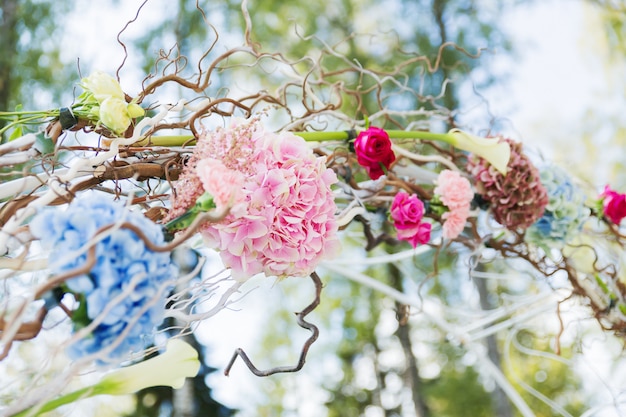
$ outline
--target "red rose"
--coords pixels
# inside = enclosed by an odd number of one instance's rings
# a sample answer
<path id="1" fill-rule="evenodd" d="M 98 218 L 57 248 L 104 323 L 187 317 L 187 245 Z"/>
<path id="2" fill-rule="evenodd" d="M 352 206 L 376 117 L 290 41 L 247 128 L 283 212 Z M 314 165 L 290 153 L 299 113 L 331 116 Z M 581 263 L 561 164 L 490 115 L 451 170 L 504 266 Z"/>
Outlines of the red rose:
<path id="1" fill-rule="evenodd" d="M 394 226 L 397 230 L 397 235 L 398 239 L 408 241 L 415 248 L 419 244 L 424 244 L 429 241 L 431 232 L 431 223 L 422 222 L 424 211 L 424 204 L 415 194 L 411 195 L 401 191 L 394 198 L 391 208 L 391 217 L 394 222 Z"/>
<path id="2" fill-rule="evenodd" d="M 601 195 L 603 198 L 603 203 L 604 215 L 611 220 L 615 224 L 619 225 L 623 218 L 626 217 L 626 194 L 622 194 L 618 193 L 613 190 L 607 185 L 604 191 Z"/>
<path id="3" fill-rule="evenodd" d="M 366 168 L 369 175 L 373 180 L 377 179 L 385 173 L 382 167 L 383 165 L 387 170 L 395 160 L 395 155 L 392 150 L 392 145 L 388 135 L 384 130 L 376 127 L 370 127 L 367 130 L 360 132 L 354 143 L 355 152 L 357 156 L 357 160 L 360 165 Z"/>

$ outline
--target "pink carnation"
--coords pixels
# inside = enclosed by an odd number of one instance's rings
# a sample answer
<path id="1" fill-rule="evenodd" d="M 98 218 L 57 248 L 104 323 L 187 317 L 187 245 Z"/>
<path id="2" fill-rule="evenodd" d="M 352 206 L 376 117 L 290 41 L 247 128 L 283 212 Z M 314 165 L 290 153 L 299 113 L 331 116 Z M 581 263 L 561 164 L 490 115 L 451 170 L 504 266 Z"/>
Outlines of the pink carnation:
<path id="1" fill-rule="evenodd" d="M 454 239 L 460 235 L 463 231 L 465 227 L 466 222 L 469 215 L 469 209 L 457 209 L 452 211 L 444 213 L 442 217 L 445 221 L 442 226 L 443 230 L 443 237 L 446 239 Z"/>
<path id="2" fill-rule="evenodd" d="M 301 137 L 288 133 L 277 134 L 266 131 L 255 119 L 250 122 L 236 120 L 229 128 L 219 129 L 210 136 L 205 134 L 199 138 L 196 152 L 183 176 L 183 185 L 188 189 L 190 183 L 198 183 L 194 178 L 201 176 L 203 186 L 218 190 L 221 202 L 230 197 L 226 184 L 236 185 L 241 178 L 241 210 L 234 210 L 220 223 L 203 225 L 201 231 L 207 245 L 218 250 L 225 266 L 231 268 L 233 278 L 242 280 L 262 272 L 269 276 L 305 276 L 311 274 L 322 259 L 335 254 L 338 249 L 337 226 L 334 216 L 336 207 L 330 186 L 337 181 L 335 173 L 326 167 L 324 158 L 316 156 Z M 190 207 L 188 195 L 180 195 L 187 205 L 186 209 Z M 224 175 L 222 184 L 218 183 L 220 175 Z M 173 202 L 173 208 L 178 206 L 176 197 Z M 216 170 L 207 174 L 206 170 Z"/>
<path id="3" fill-rule="evenodd" d="M 444 170 L 439 174 L 434 192 L 445 206 L 449 209 L 449 212 L 444 213 L 441 218 L 445 220 L 443 224 L 443 236 L 447 239 L 453 239 L 459 236 L 462 232 L 470 212 L 470 208 L 474 195 L 470 182 L 458 172 L 450 170 Z"/>
<path id="4" fill-rule="evenodd" d="M 439 175 L 437 181 L 437 186 L 434 190 L 434 193 L 439 195 L 442 203 L 452 211 L 458 208 L 469 208 L 474 197 L 474 193 L 471 186 L 470 182 L 457 171 L 447 170 L 443 170 Z"/>
<path id="5" fill-rule="evenodd" d="M 219 160 L 208 158 L 198 161 L 196 168 L 196 173 L 202 184 L 205 191 L 211 195 L 216 206 L 219 210 L 223 207 L 231 206 L 233 211 L 240 209 L 245 197 L 241 191 L 244 183 L 244 177 L 242 173 L 238 171 L 232 170 L 223 165 Z"/>
<path id="6" fill-rule="evenodd" d="M 421 244 L 426 244 L 430 239 L 431 227 L 430 223 L 422 222 L 424 211 L 424 203 L 414 194 L 409 196 L 408 193 L 401 191 L 396 194 L 392 203 L 391 210 L 391 217 L 397 230 L 397 237 L 401 240 L 409 241 L 414 248 Z"/>

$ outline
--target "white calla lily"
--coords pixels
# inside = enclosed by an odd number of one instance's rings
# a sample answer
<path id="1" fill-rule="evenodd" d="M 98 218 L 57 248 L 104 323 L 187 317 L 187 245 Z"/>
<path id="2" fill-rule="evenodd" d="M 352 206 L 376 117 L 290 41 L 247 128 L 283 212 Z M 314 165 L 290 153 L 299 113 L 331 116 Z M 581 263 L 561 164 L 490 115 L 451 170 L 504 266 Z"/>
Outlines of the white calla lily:
<path id="1" fill-rule="evenodd" d="M 173 339 L 167 342 L 166 350 L 163 354 L 140 363 L 114 371 L 104 377 L 98 384 L 101 388 L 99 392 L 113 395 L 130 394 L 149 387 L 158 386 L 168 386 L 177 389 L 182 387 L 186 378 L 195 376 L 198 372 L 200 367 L 197 351 L 190 344 L 178 339 Z"/>
<path id="2" fill-rule="evenodd" d="M 507 172 L 507 167 L 511 153 L 509 144 L 505 142 L 500 142 L 496 139 L 485 138 L 473 135 L 458 129 L 451 129 L 448 133 L 453 139 L 452 145 L 459 149 L 467 151 L 485 159 L 495 168 L 505 176 Z"/>
<path id="3" fill-rule="evenodd" d="M 132 394 L 143 389 L 156 386 L 169 386 L 175 389 L 183 387 L 185 379 L 196 376 L 200 368 L 197 351 L 190 344 L 178 339 L 172 339 L 167 343 L 165 353 L 140 363 L 116 370 L 104 376 L 99 382 L 94 385 L 83 388 L 52 400 L 38 407 L 32 407 L 14 415 L 13 417 L 37 416 L 46 413 L 63 405 L 72 403 L 79 400 L 99 395 L 121 395 Z"/>

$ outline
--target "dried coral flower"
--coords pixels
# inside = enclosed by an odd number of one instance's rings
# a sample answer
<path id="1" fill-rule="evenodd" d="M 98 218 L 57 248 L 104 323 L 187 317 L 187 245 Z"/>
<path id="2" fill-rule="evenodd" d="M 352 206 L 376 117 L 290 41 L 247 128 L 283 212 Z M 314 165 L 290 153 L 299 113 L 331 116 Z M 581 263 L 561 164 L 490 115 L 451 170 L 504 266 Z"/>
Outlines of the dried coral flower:
<path id="1" fill-rule="evenodd" d="M 470 154 L 467 167 L 469 172 L 475 178 L 477 192 L 490 204 L 490 209 L 496 221 L 511 230 L 527 228 L 541 218 L 549 201 L 546 189 L 541 183 L 539 171 L 522 151 L 522 145 L 504 137 L 499 140 L 509 143 L 511 150 L 511 157 L 507 166 L 507 174 L 503 175 L 484 159 Z"/>

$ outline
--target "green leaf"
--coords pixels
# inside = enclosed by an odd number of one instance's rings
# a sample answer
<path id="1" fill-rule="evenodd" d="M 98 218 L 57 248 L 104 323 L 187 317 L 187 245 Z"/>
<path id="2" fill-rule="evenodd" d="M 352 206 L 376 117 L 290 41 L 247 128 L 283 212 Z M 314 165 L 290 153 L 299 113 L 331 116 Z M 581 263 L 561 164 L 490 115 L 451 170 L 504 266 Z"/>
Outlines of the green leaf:
<path id="1" fill-rule="evenodd" d="M 44 132 L 41 132 L 36 135 L 36 139 L 33 147 L 43 155 L 54 153 L 55 147 L 54 143 L 51 138 L 47 136 Z"/>
<path id="2" fill-rule="evenodd" d="M 77 331 L 87 326 L 92 322 L 88 315 L 87 308 L 87 303 L 86 298 L 83 294 L 79 294 L 75 295 L 76 299 L 79 303 L 78 308 L 73 311 L 72 317 L 72 321 L 74 325 L 74 331 Z"/>
<path id="3" fill-rule="evenodd" d="M 17 126 L 13 131 L 9 137 L 8 140 L 9 142 L 14 140 L 24 135 L 23 127 L 21 126 Z"/>

